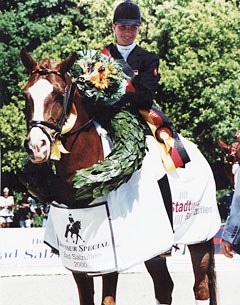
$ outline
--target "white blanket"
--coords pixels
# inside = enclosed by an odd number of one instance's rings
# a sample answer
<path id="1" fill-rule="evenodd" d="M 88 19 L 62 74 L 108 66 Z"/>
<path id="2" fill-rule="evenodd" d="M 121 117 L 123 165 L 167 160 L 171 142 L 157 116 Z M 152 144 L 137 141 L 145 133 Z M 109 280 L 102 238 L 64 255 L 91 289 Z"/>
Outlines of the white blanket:
<path id="1" fill-rule="evenodd" d="M 160 153 L 153 137 L 147 137 L 149 151 L 145 157 L 143 163 L 141 170 L 134 173 L 129 182 L 122 185 L 115 191 L 113 191 L 107 196 L 94 201 L 89 208 L 79 209 L 70 209 L 58 207 L 55 205 L 51 206 L 48 224 L 45 236 L 45 242 L 58 250 L 64 266 L 71 270 L 96 274 L 124 270 L 153 257 L 169 249 L 173 242 L 173 234 L 164 205 L 161 193 L 157 181 L 166 174 L 160 162 L 156 167 L 155 159 L 160 160 Z M 71 233 L 66 239 L 65 235 L 66 229 L 70 223 L 69 219 L 70 213 L 73 220 L 81 222 L 81 229 L 79 229 L 79 237 L 76 244 L 76 233 L 71 239 Z M 101 202 L 100 206 L 97 202 Z"/>
<path id="2" fill-rule="evenodd" d="M 168 176 L 171 187 L 173 203 L 173 219 L 175 235 L 174 236 L 174 242 L 181 244 L 192 244 L 208 240 L 214 236 L 218 231 L 221 225 L 221 221 L 216 201 L 216 189 L 215 182 L 212 171 L 208 163 L 195 144 L 181 137 L 182 142 L 190 157 L 191 161 L 185 165 L 185 168 L 179 168 L 168 174 Z"/>
<path id="3" fill-rule="evenodd" d="M 115 271 L 121 271 L 129 268 L 169 249 L 173 243 L 192 244 L 210 239 L 216 234 L 221 224 L 216 202 L 216 195 L 215 184 L 211 170 L 207 162 L 195 145 L 185 139 L 181 138 L 191 160 L 186 166 L 168 174 L 170 184 L 172 192 L 174 213 L 174 226 L 175 234 L 173 234 L 164 206 L 163 201 L 157 182 L 165 173 L 160 158 L 160 152 L 153 137 L 146 137 L 149 150 L 144 159 L 142 169 L 134 174 L 128 183 L 123 185 L 104 198 L 94 201 L 90 207 L 82 209 L 69 209 L 52 204 L 45 236 L 45 241 L 58 251 L 65 267 L 71 270 L 93 274 L 102 274 Z M 67 226 L 71 226 L 70 217 L 73 223 L 79 220 L 80 224 L 78 235 L 70 232 L 66 235 Z"/>

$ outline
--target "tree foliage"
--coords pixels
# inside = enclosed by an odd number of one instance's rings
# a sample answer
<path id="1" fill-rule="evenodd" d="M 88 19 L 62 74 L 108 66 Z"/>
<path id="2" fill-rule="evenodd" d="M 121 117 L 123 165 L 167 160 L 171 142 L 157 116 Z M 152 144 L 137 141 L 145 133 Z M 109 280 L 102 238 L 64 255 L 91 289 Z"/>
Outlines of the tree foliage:
<path id="1" fill-rule="evenodd" d="M 141 27 L 141 33 L 138 38 L 138 43 L 143 47 L 158 54 L 160 58 L 160 72 L 161 76 L 157 101 L 160 107 L 169 117 L 180 132 L 198 144 L 201 150 L 213 166 L 222 159 L 222 154 L 216 145 L 215 139 L 216 135 L 229 143 L 235 130 L 239 128 L 240 88 L 239 70 L 240 46 L 239 32 L 240 14 L 237 2 L 220 0 L 200 1 L 180 0 L 170 1 L 148 0 L 135 0 L 141 8 L 143 23 Z M 2 68 L 0 72 L 0 90 L 3 107 L 0 112 L 1 116 L 2 144 L 2 172 L 7 173 L 15 173 L 21 166 L 21 160 L 24 154 L 23 148 L 23 140 L 26 133 L 23 111 L 23 101 L 21 95 L 21 90 L 27 78 L 19 58 L 19 53 L 22 47 L 26 47 L 36 61 L 49 57 L 59 61 L 64 59 L 74 51 L 86 49 L 100 49 L 115 39 L 111 29 L 112 15 L 115 7 L 121 1 L 101 0 L 74 0 L 70 1 L 60 0 L 8 0 L 1 2 L 0 23 L 0 30 L 3 34 L 0 46 L 1 55 L 0 62 Z"/>
<path id="2" fill-rule="evenodd" d="M 158 42 L 158 48 L 161 59 L 161 89 L 159 103 L 166 112 L 172 119 L 175 125 L 182 134 L 195 141 L 211 162 L 215 161 L 219 156 L 215 138 L 220 137 L 229 141 L 235 130 L 240 127 L 239 121 L 240 99 L 240 81 L 239 77 L 240 67 L 240 42 L 239 38 L 240 18 L 239 10 L 230 2 L 220 0 L 207 2 L 199 1 L 193 1 L 184 6 L 180 6 L 175 4 L 168 7 L 161 5 L 156 8 L 156 20 L 160 21 L 159 30 L 153 32 L 152 40 Z"/>
<path id="3" fill-rule="evenodd" d="M 24 114 L 24 101 L 19 101 L 17 105 L 13 102 L 9 104 L 4 106 L 0 111 L 0 115 L 1 119 L 0 121 L 1 139 L 2 137 L 1 146 L 1 150 L 3 158 L 2 161 L 2 170 L 5 172 L 16 173 L 17 169 L 22 167 L 22 160 L 25 155 L 23 140 L 26 134 L 26 126 Z"/>
<path id="4" fill-rule="evenodd" d="M 59 0 L 44 0 L 40 2 L 37 0 L 33 0 L 11 1 L 13 0 L 1 2 L 0 23 L 0 28 L 2 39 L 0 46 L 1 55 L 0 64 L 2 68 L 0 72 L 0 78 L 2 83 L 1 88 L 1 95 L 4 103 L 8 103 L 12 95 L 16 95 L 19 94 L 18 82 L 23 78 L 23 70 L 19 58 L 19 52 L 22 47 L 27 47 L 29 51 L 31 51 L 48 41 L 52 40 L 63 28 L 62 21 L 67 15 L 70 20 L 74 20 L 75 14 L 73 8 L 75 7 L 75 3 L 71 1 Z"/>

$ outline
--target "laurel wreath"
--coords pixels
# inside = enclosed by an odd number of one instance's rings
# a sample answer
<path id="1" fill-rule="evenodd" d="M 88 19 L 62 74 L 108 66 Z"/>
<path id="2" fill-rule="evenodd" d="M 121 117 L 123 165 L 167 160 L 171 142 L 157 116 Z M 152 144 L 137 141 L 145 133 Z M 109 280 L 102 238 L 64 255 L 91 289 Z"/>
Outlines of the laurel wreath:
<path id="1" fill-rule="evenodd" d="M 101 161 L 88 168 L 84 169 L 78 170 L 73 178 L 73 186 L 76 190 L 76 199 L 80 200 L 100 197 L 107 194 L 129 180 L 135 171 L 141 168 L 143 158 L 146 152 L 146 145 L 143 127 L 136 116 L 127 111 L 123 110 L 116 114 L 111 121 L 110 133 L 113 137 L 113 140 L 115 147 L 114 151 L 103 161 Z"/>

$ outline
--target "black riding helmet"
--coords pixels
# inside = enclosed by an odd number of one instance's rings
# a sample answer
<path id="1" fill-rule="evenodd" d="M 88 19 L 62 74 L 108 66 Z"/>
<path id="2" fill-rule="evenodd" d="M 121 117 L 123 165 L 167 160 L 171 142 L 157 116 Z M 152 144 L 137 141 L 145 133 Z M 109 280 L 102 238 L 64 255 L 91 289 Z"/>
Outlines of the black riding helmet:
<path id="1" fill-rule="evenodd" d="M 114 24 L 133 25 L 140 26 L 141 24 L 141 13 L 139 8 L 138 5 L 132 2 L 130 1 L 132 0 L 126 0 L 118 5 L 114 13 L 113 22 Z"/>

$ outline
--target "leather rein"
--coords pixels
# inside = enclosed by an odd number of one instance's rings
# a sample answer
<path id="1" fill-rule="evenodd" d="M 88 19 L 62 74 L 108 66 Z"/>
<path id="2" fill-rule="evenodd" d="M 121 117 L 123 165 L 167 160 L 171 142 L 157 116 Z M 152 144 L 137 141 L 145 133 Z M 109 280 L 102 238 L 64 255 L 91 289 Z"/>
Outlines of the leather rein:
<path id="1" fill-rule="evenodd" d="M 72 134 L 79 133 L 89 128 L 92 122 L 95 118 L 95 117 L 89 119 L 86 123 L 79 127 L 64 134 L 61 134 L 67 116 L 72 106 L 74 93 L 75 89 L 77 89 L 77 85 L 73 82 L 70 86 L 66 85 L 64 92 L 63 99 L 63 108 L 61 116 L 57 126 L 48 122 L 44 121 L 31 121 L 29 125 L 29 132 L 32 128 L 36 127 L 40 128 L 44 134 L 48 137 L 50 143 L 53 143 L 56 139 L 61 138 L 61 139 L 72 135 Z M 31 75 L 36 74 L 42 75 L 55 74 L 61 77 L 66 84 L 66 81 L 65 76 L 60 73 L 60 72 L 48 69 L 47 69 L 42 70 L 38 69 L 31 72 Z M 51 136 L 48 131 L 47 128 L 55 131 L 55 135 Z"/>

